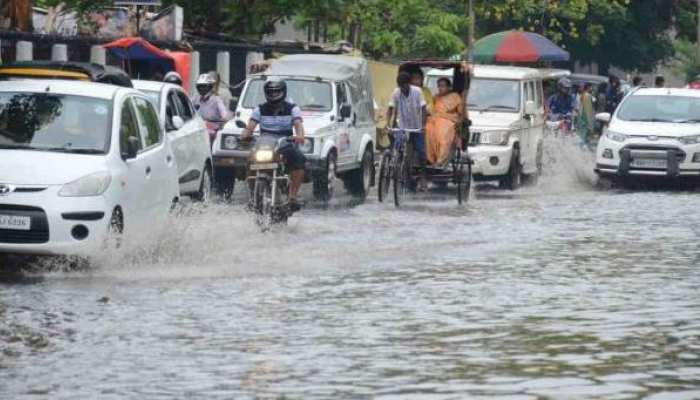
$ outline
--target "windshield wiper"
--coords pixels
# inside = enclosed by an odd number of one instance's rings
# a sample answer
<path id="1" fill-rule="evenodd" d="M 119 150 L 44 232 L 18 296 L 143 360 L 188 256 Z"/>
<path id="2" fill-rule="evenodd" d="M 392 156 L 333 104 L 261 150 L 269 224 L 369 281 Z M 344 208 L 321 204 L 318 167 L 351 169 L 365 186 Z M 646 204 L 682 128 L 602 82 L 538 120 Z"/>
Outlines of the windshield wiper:
<path id="1" fill-rule="evenodd" d="M 693 119 L 688 119 L 675 121 L 673 122 L 680 123 L 700 123 L 700 118 L 691 118 Z"/>
<path id="2" fill-rule="evenodd" d="M 319 104 L 307 104 L 301 107 L 303 109 L 326 109 L 327 107 L 327 106 Z"/>
<path id="3" fill-rule="evenodd" d="M 670 122 L 674 122 L 674 121 L 666 119 L 654 118 L 646 118 L 642 119 L 632 119 L 628 121 L 635 122 L 666 122 L 666 123 Z"/>
<path id="4" fill-rule="evenodd" d="M 478 111 L 487 111 L 500 109 L 511 110 L 517 110 L 516 107 L 505 105 L 490 105 Z"/>
<path id="5" fill-rule="evenodd" d="M 0 144 L 0 149 L 26 149 L 33 150 L 34 148 L 25 145 L 5 144 Z"/>
<path id="6" fill-rule="evenodd" d="M 59 147 L 52 147 L 48 148 L 38 148 L 38 150 L 61 152 L 80 154 L 104 154 L 103 150 L 88 148 L 81 148 Z"/>

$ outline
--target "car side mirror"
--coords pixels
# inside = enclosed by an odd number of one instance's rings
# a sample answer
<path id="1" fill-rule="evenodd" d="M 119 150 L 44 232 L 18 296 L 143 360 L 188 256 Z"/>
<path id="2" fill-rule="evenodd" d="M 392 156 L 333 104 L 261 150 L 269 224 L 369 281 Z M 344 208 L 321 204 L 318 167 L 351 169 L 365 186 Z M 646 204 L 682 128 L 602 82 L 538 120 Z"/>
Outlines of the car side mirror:
<path id="1" fill-rule="evenodd" d="M 126 147 L 122 153 L 122 157 L 125 161 L 127 160 L 134 159 L 138 155 L 140 140 L 134 136 L 130 136 L 127 140 Z"/>
<path id="2" fill-rule="evenodd" d="M 236 111 L 239 99 L 238 97 L 233 97 L 229 102 L 229 109 L 230 111 L 234 112 Z"/>
<path id="3" fill-rule="evenodd" d="M 526 101 L 525 105 L 524 112 L 526 116 L 533 116 L 537 114 L 537 108 L 534 101 L 530 100 Z"/>
<path id="4" fill-rule="evenodd" d="M 608 124 L 611 120 L 611 114 L 606 112 L 602 112 L 604 113 L 599 113 L 595 115 L 595 119 L 600 122 L 606 124 Z"/>
<path id="5" fill-rule="evenodd" d="M 171 130 L 177 130 L 181 129 L 184 125 L 185 123 L 183 119 L 179 116 L 173 116 L 171 119 L 171 126 L 173 129 Z"/>
<path id="6" fill-rule="evenodd" d="M 236 119 L 235 124 L 238 128 L 245 129 L 247 125 L 242 121 L 241 120 L 237 120 Z"/>
<path id="7" fill-rule="evenodd" d="M 341 105 L 340 112 L 340 116 L 343 120 L 351 117 L 352 113 L 352 107 L 351 105 L 346 103 L 346 104 Z"/>

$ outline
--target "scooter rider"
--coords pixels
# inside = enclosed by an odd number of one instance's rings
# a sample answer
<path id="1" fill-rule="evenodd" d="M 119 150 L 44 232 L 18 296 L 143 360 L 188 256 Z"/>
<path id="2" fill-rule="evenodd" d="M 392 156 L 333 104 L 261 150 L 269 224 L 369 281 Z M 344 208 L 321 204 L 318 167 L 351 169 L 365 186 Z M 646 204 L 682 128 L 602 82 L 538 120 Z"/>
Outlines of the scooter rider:
<path id="1" fill-rule="evenodd" d="M 305 135 L 302 117 L 300 108 L 296 105 L 287 101 L 287 84 L 281 80 L 269 80 L 264 86 L 266 102 L 258 106 L 254 111 L 247 126 L 244 130 L 241 137 L 244 141 L 250 139 L 253 131 L 260 125 L 261 135 L 271 135 L 279 138 L 293 136 L 295 144 L 303 144 Z M 299 189 L 304 180 L 306 158 L 296 146 L 284 146 L 278 150 L 286 161 L 287 167 L 290 172 L 289 203 L 291 211 L 297 211 L 300 207 L 297 197 Z"/>
<path id="2" fill-rule="evenodd" d="M 207 122 L 215 124 L 222 124 L 231 119 L 230 113 L 222 100 L 215 92 L 216 79 L 210 74 L 206 73 L 199 76 L 196 83 L 196 89 L 198 94 L 195 98 L 193 102 L 195 108 L 203 119 Z"/>

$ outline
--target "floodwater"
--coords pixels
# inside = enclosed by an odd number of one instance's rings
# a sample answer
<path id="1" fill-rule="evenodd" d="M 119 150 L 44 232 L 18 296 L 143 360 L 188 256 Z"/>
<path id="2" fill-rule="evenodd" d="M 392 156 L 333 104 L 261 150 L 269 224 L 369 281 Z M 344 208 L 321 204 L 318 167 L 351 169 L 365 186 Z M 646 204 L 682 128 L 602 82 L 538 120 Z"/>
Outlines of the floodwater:
<path id="1" fill-rule="evenodd" d="M 359 207 L 339 203 L 327 210 L 311 207 L 295 216 L 287 227 L 262 235 L 241 206 L 215 206 L 191 212 L 108 253 L 96 255 L 91 269 L 67 272 L 56 269 L 5 277 L 0 286 L 0 399 L 167 399 L 171 398 L 300 399 L 446 399 L 483 398 L 524 399 L 700 399 L 700 230 L 699 193 L 671 191 L 636 192 L 595 190 L 590 157 L 560 143 L 549 143 L 547 172 L 538 185 L 512 193 L 481 188 L 466 207 L 459 208 L 451 191 L 416 199 L 401 211 L 372 199 Z"/>

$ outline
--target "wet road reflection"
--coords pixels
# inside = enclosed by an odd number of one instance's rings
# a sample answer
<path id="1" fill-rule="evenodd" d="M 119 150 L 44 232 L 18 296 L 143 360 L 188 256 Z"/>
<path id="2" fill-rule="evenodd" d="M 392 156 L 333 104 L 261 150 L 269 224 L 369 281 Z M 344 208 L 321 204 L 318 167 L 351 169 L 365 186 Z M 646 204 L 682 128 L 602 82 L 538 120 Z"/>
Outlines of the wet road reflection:
<path id="1" fill-rule="evenodd" d="M 121 248 L 95 257 L 93 269 L 71 272 L 53 271 L 10 276 L 0 284 L 0 398 L 167 398 L 191 396 L 205 398 L 339 398 L 424 399 L 503 398 L 700 399 L 700 274 L 696 273 L 700 260 L 700 215 L 695 211 L 698 193 L 665 191 L 635 192 L 594 190 L 584 162 L 552 163 L 540 184 L 511 194 L 482 188 L 467 208 L 458 208 L 451 193 L 433 192 L 429 198 L 417 198 L 401 211 L 374 201 L 355 207 L 309 208 L 290 221 L 290 226 L 262 235 L 241 207 L 215 206 L 180 217 L 167 227 L 127 241 Z"/>

